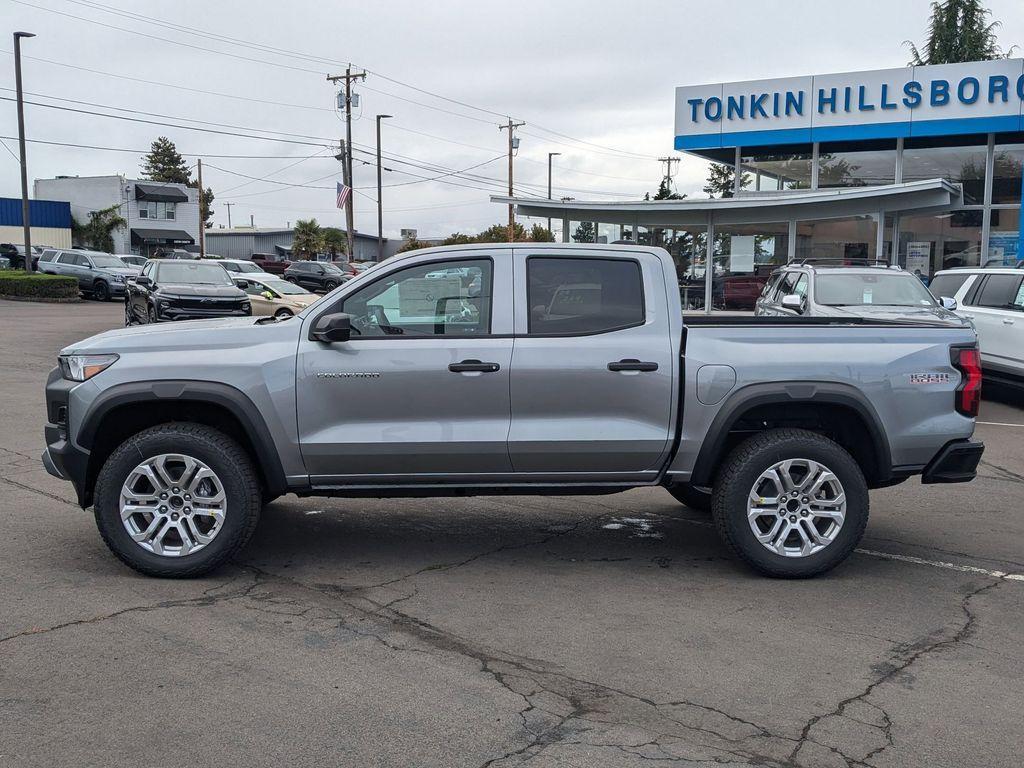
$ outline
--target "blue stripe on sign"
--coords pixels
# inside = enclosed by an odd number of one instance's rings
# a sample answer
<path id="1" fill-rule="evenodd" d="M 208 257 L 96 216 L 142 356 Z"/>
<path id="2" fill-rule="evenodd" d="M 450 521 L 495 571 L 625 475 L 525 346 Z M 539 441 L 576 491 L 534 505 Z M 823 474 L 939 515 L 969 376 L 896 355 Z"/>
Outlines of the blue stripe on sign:
<path id="1" fill-rule="evenodd" d="M 929 136 L 963 134 L 977 134 L 993 132 L 1016 131 L 1021 130 L 1021 117 L 1017 115 L 951 119 L 927 120 L 914 120 L 911 125 L 911 136 Z"/>
<path id="2" fill-rule="evenodd" d="M 801 143 L 817 141 L 861 140 L 865 139 L 968 134 L 982 134 L 992 132 L 1008 132 L 1024 130 L 1024 118 L 1016 115 L 986 117 L 907 121 L 886 123 L 837 126 L 823 126 L 814 128 L 784 129 L 701 134 L 676 136 L 674 144 L 676 150 L 691 150 Z"/>

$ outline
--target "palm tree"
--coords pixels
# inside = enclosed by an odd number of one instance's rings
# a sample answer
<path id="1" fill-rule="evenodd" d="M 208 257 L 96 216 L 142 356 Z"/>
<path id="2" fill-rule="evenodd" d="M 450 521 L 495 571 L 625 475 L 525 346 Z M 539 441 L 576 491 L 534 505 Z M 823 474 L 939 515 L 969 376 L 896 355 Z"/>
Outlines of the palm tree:
<path id="1" fill-rule="evenodd" d="M 294 229 L 292 250 L 294 255 L 309 259 L 323 250 L 324 246 L 324 237 L 322 229 L 315 218 L 307 220 L 297 220 Z"/>
<path id="2" fill-rule="evenodd" d="M 981 0 L 944 0 L 931 3 L 931 15 L 927 39 L 921 52 L 912 41 L 904 41 L 910 48 L 912 56 L 909 66 L 929 65 L 998 59 L 1008 57 L 1014 48 L 1004 54 L 998 44 L 996 33 L 1001 24 L 997 21 L 989 22 L 991 12 L 981 4 Z"/>

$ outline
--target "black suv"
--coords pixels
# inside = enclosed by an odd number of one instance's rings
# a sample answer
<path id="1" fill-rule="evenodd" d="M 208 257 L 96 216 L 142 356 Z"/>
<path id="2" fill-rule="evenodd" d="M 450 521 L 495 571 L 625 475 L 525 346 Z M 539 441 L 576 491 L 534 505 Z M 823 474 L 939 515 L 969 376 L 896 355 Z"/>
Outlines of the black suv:
<path id="1" fill-rule="evenodd" d="M 125 305 L 125 324 L 162 322 L 167 321 L 252 315 L 249 296 L 234 284 L 226 270 L 219 263 L 182 260 L 150 260 L 144 266 L 140 275 L 127 282 Z"/>
<path id="2" fill-rule="evenodd" d="M 311 261 L 293 261 L 283 274 L 284 279 L 312 291 L 321 291 L 330 292 L 344 282 L 351 279 L 352 275 L 348 274 L 332 263 Z"/>

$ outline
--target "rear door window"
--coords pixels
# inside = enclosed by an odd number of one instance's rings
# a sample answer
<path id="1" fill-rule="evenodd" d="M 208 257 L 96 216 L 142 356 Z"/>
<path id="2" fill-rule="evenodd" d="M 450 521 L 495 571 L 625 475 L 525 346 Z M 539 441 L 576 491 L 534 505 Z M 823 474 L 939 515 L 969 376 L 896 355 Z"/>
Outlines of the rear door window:
<path id="1" fill-rule="evenodd" d="M 999 309 L 1017 309 L 1015 303 L 1020 297 L 1020 290 L 1024 275 L 1000 275 L 988 275 L 975 301 L 975 306 Z"/>
<path id="2" fill-rule="evenodd" d="M 528 331 L 530 335 L 587 335 L 618 330 L 644 324 L 645 316 L 641 269 L 638 262 L 630 259 L 531 257 L 527 259 L 527 298 L 529 310 Z"/>
<path id="3" fill-rule="evenodd" d="M 933 296 L 938 299 L 945 297 L 953 297 L 971 276 L 970 274 L 948 274 L 935 276 L 928 287 Z"/>
<path id="4" fill-rule="evenodd" d="M 53 262 L 56 258 L 58 252 L 54 250 L 44 250 L 40 256 L 38 261 L 45 262 Z"/>

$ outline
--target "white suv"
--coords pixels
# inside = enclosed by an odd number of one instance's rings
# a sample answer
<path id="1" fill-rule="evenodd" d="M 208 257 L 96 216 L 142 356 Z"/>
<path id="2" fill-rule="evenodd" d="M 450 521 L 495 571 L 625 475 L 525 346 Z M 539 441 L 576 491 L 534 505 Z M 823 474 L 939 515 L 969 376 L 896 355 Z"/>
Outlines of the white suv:
<path id="1" fill-rule="evenodd" d="M 959 268 L 937 272 L 929 287 L 935 297 L 945 296 L 955 298 L 959 305 L 956 313 L 973 321 L 978 335 L 983 368 L 989 379 L 1020 385 L 1024 384 L 1024 268 Z"/>

